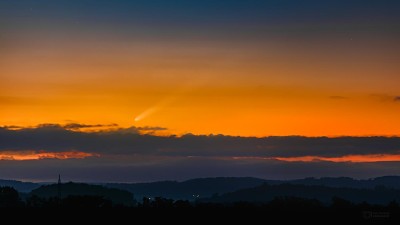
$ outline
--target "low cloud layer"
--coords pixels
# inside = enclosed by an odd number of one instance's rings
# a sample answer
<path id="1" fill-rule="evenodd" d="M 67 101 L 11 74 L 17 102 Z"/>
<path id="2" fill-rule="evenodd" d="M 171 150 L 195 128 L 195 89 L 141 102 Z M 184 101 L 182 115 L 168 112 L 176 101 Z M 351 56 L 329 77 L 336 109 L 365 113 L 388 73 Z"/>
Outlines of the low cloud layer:
<path id="1" fill-rule="evenodd" d="M 268 179 L 292 179 L 308 177 L 342 177 L 369 178 L 379 176 L 400 174 L 400 162 L 364 163 L 351 164 L 347 163 L 319 162 L 286 162 L 271 160 L 264 161 L 236 160 L 222 160 L 210 158 L 192 158 L 168 160 L 155 163 L 142 164 L 138 163 L 118 160 L 114 161 L 101 158 L 90 158 L 88 159 L 81 159 L 59 160 L 52 159 L 25 161 L 2 161 L 0 165 L 0 176 L 4 179 L 16 179 L 57 182 L 58 174 L 61 174 L 63 181 L 104 182 L 135 182 L 169 180 L 183 180 L 201 177 L 256 177 Z"/>
<path id="2" fill-rule="evenodd" d="M 219 135 L 201 135 L 165 136 L 143 135 L 140 131 L 161 130 L 165 128 L 153 127 L 132 127 L 125 129 L 110 130 L 95 132 L 83 132 L 67 129 L 69 126 L 53 125 L 42 125 L 35 128 L 26 128 L 15 130 L 4 127 L 0 129 L 0 151 L 22 151 L 31 150 L 56 152 L 73 150 L 83 152 L 116 155 L 120 154 L 127 155 L 146 155 L 192 157 L 300 157 L 305 156 L 338 157 L 349 155 L 388 154 L 400 154 L 400 137 L 394 137 L 313 137 L 291 136 L 258 138 L 254 137 L 239 137 Z"/>
<path id="3" fill-rule="evenodd" d="M 180 180 L 198 177 L 229 176 L 250 176 L 271 179 L 280 179 L 299 178 L 313 176 L 349 176 L 361 178 L 386 175 L 399 174 L 400 166 L 399 157 L 392 157 L 397 160 L 390 161 L 392 155 L 400 156 L 400 137 L 307 137 L 295 136 L 258 138 L 254 137 L 239 137 L 219 135 L 210 135 L 156 136 L 142 133 L 143 130 L 148 131 L 166 130 L 159 127 L 132 127 L 123 129 L 83 132 L 78 129 L 71 129 L 64 125 L 48 124 L 30 128 L 22 128 L 15 126 L 0 128 L 0 153 L 7 153 L 7 157 L 23 157 L 27 151 L 38 159 L 20 161 L 3 158 L 0 165 L 0 178 L 19 179 L 50 180 L 60 172 L 67 179 L 78 181 L 111 181 L 126 182 L 164 180 L 170 179 Z M 371 162 L 371 158 L 385 158 L 384 162 Z M 76 154 L 62 160 L 66 152 Z M 364 158 L 370 161 L 356 161 Z M 357 159 L 353 162 L 345 159 Z M 58 157 L 47 157 L 53 155 Z"/>

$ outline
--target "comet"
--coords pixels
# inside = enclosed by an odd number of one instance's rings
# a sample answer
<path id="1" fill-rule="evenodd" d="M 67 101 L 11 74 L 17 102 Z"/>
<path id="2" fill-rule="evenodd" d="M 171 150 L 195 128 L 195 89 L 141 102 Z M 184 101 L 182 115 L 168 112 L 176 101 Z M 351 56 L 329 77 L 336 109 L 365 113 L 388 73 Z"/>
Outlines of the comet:
<path id="1" fill-rule="evenodd" d="M 180 88 L 171 95 L 165 98 L 147 109 L 135 117 L 134 121 L 136 122 L 140 121 L 153 114 L 170 104 L 175 101 L 181 96 L 195 89 L 200 85 L 206 81 L 201 81 L 197 80 L 189 83 L 187 83 Z"/>
<path id="2" fill-rule="evenodd" d="M 135 117 L 134 121 L 137 122 L 142 120 L 160 110 L 169 104 L 177 99 L 177 97 L 168 97 L 149 108 L 144 111 L 137 116 Z"/>
<path id="3" fill-rule="evenodd" d="M 160 109 L 160 107 L 154 106 L 152 107 L 147 109 L 137 116 L 135 117 L 134 121 L 137 122 L 152 114 Z"/>

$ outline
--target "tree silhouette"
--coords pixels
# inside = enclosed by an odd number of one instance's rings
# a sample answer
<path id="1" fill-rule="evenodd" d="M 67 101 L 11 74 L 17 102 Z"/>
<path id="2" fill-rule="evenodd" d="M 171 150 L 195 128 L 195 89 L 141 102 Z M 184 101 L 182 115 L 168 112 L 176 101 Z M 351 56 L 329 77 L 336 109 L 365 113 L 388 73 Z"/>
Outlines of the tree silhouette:
<path id="1" fill-rule="evenodd" d="M 14 188 L 10 187 L 0 187 L 0 207 L 19 207 L 23 206 L 23 203 L 20 199 L 19 194 Z"/>

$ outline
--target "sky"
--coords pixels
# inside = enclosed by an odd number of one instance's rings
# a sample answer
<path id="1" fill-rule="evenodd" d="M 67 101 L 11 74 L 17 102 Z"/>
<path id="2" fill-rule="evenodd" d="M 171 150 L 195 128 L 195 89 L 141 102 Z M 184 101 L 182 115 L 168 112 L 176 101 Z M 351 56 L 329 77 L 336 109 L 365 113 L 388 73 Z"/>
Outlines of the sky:
<path id="1" fill-rule="evenodd" d="M 131 182 L 215 176 L 252 176 L 264 178 L 289 179 L 310 176 L 348 176 L 364 178 L 372 176 L 399 174 L 400 144 L 397 138 L 400 133 L 400 62 L 400 2 L 392 0 L 340 0 L 334 1 L 298 0 L 216 0 L 189 1 L 179 0 L 145 0 L 131 1 L 81 0 L 0 0 L 0 178 L 27 180 L 56 180 L 59 172 L 70 180 Z"/>

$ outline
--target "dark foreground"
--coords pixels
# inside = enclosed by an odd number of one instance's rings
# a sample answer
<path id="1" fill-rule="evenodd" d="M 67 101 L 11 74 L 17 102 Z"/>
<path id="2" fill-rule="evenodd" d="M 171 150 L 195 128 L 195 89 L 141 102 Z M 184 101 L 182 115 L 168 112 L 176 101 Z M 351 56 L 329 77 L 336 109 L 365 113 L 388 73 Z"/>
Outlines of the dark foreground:
<path id="1" fill-rule="evenodd" d="M 306 223 L 329 224 L 338 224 L 342 223 L 349 224 L 400 224 L 399 216 L 395 215 L 391 212 L 381 211 L 367 211 L 363 212 L 357 211 L 336 211 L 326 212 L 316 211 L 312 212 L 294 211 L 282 211 L 276 210 L 270 211 L 258 210 L 220 209 L 216 210 L 212 209 L 198 209 L 194 210 L 170 209 L 165 210 L 155 209 L 148 210 L 138 209 L 129 210 L 127 209 L 112 209 L 107 210 L 101 209 L 79 210 L 71 209 L 59 211 L 55 210 L 31 209 L 30 210 L 14 211 L 5 210 L 0 213 L 3 219 L 12 219 L 15 224 L 26 222 L 54 223 L 58 220 L 63 223 L 89 223 L 126 224 L 149 224 L 147 223 L 174 224 L 178 223 L 187 224 L 205 224 L 210 223 L 215 224 L 215 222 L 226 224 L 228 223 L 237 224 L 275 224 L 288 223 L 293 224 Z"/>
<path id="2" fill-rule="evenodd" d="M 90 224 L 145 224 L 149 223 L 172 224 L 178 223 L 193 224 L 221 223 L 242 224 L 270 224 L 291 223 L 298 224 L 302 223 L 335 224 L 400 224 L 400 206 L 396 199 L 386 204 L 374 204 L 365 202 L 357 203 L 338 197 L 334 197 L 328 202 L 322 202 L 316 199 L 293 197 L 276 197 L 268 201 L 263 200 L 259 194 L 259 200 L 227 202 L 213 202 L 222 198 L 199 199 L 195 201 L 177 200 L 159 197 L 151 198 L 144 198 L 140 201 L 112 201 L 108 197 L 88 195 L 70 195 L 66 197 L 39 197 L 35 195 L 29 195 L 21 198 L 15 189 L 3 186 L 0 190 L 0 214 L 2 221 L 17 225 L 21 222 L 40 224 L 48 222 L 52 223 L 71 224 L 84 222 Z M 124 200 L 127 195 L 116 192 L 114 199 L 118 200 L 119 195 Z"/>
<path id="3" fill-rule="evenodd" d="M 148 208 L 140 207 L 132 207 L 90 208 L 81 207 L 29 208 L 3 208 L 0 213 L 3 219 L 12 219 L 15 223 L 22 222 L 52 222 L 58 221 L 71 224 L 77 222 L 117 224 L 145 224 L 149 223 L 172 224 L 180 223 L 189 224 L 223 223 L 242 224 L 261 224 L 292 223 L 297 224 L 301 223 L 336 224 L 340 223 L 351 224 L 400 224 L 400 212 L 399 207 L 383 206 L 372 206 L 354 205 L 350 207 L 344 205 L 340 206 L 312 207 L 305 205 L 296 205 L 286 204 L 273 206 L 269 205 L 257 206 L 244 203 L 239 203 L 236 205 L 227 206 L 207 204 L 203 204 L 192 207 L 181 208 L 177 207 L 169 208 L 170 207 L 162 208 L 152 207 Z"/>

